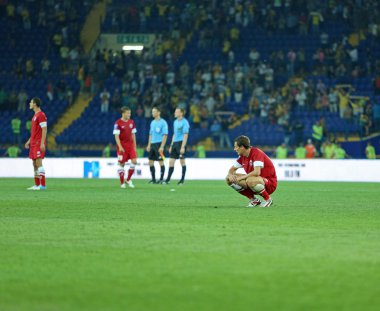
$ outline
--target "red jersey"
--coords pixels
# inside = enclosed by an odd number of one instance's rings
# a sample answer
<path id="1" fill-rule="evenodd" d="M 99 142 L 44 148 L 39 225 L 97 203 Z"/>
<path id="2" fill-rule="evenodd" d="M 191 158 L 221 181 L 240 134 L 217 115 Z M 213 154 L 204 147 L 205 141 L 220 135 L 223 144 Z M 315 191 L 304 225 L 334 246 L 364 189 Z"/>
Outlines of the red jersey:
<path id="1" fill-rule="evenodd" d="M 42 137 L 42 129 L 43 127 L 47 127 L 47 119 L 45 114 L 41 111 L 35 113 L 32 119 L 31 125 L 31 129 L 30 146 L 40 146 Z"/>
<path id="2" fill-rule="evenodd" d="M 233 167 L 239 168 L 243 168 L 247 174 L 248 174 L 254 170 L 254 167 L 261 166 L 261 171 L 260 176 L 267 179 L 273 179 L 277 180 L 276 172 L 273 164 L 269 157 L 259 148 L 251 147 L 248 157 L 242 156 L 239 157 Z"/>
<path id="3" fill-rule="evenodd" d="M 137 133 L 136 127 L 134 121 L 130 119 L 127 121 L 125 121 L 121 119 L 120 119 L 115 122 L 114 127 L 113 133 L 114 135 L 118 134 L 121 144 L 124 145 L 133 143 L 133 134 Z"/>

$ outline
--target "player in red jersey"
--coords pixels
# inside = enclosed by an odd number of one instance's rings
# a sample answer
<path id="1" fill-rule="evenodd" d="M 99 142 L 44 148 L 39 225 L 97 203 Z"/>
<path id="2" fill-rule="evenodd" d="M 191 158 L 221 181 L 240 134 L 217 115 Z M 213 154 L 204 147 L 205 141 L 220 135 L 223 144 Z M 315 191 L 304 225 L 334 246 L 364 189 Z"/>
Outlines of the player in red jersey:
<path id="1" fill-rule="evenodd" d="M 227 184 L 243 195 L 249 198 L 250 200 L 248 207 L 253 207 L 259 205 L 262 207 L 269 207 L 273 202 L 270 196 L 276 189 L 277 185 L 277 178 L 275 169 L 273 164 L 269 157 L 261 150 L 259 148 L 251 147 L 249 138 L 243 135 L 236 138 L 234 142 L 234 150 L 238 153 L 239 157 L 235 163 L 230 169 L 226 178 Z M 236 172 L 239 168 L 243 168 L 247 174 L 237 174 Z M 255 193 L 263 197 L 263 201 L 255 197 Z"/>
<path id="2" fill-rule="evenodd" d="M 47 125 L 47 120 L 46 116 L 40 107 L 41 105 L 41 100 L 36 97 L 30 101 L 29 106 L 30 110 L 34 110 L 34 115 L 32 119 L 31 128 L 31 135 L 29 139 L 25 144 L 25 148 L 30 148 L 29 154 L 29 158 L 33 161 L 35 185 L 27 189 L 30 190 L 42 190 L 46 189 L 45 175 L 45 171 L 41 161 L 45 158 L 46 147 Z"/>
<path id="3" fill-rule="evenodd" d="M 120 178 L 121 188 L 126 188 L 126 184 L 131 188 L 135 187 L 132 182 L 131 178 L 134 172 L 136 164 L 137 164 L 136 139 L 135 133 L 137 132 L 136 127 L 134 121 L 130 119 L 131 115 L 131 109 L 128 107 L 122 107 L 121 110 L 122 117 L 114 123 L 114 127 L 113 134 L 114 134 L 117 147 L 117 153 L 119 166 L 118 173 Z M 131 163 L 128 172 L 127 179 L 124 178 L 125 173 L 124 169 L 125 163 L 129 161 L 131 159 Z"/>

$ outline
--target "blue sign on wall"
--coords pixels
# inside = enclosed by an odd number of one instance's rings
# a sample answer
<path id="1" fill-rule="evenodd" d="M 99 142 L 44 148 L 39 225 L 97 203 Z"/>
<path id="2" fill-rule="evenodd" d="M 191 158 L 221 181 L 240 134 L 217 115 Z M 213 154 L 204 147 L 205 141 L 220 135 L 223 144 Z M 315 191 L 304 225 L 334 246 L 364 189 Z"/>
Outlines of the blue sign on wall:
<path id="1" fill-rule="evenodd" d="M 99 176 L 100 166 L 99 161 L 84 161 L 84 178 L 99 178 Z"/>

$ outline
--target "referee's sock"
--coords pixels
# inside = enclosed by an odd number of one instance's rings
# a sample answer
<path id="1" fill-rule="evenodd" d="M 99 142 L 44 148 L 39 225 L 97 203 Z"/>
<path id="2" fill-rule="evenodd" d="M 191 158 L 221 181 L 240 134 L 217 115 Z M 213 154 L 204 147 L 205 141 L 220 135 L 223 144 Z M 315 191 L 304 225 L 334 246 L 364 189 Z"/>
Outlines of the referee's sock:
<path id="1" fill-rule="evenodd" d="M 186 172 L 186 165 L 185 165 L 183 166 L 182 167 L 182 175 L 181 180 L 184 181 Z"/>
<path id="2" fill-rule="evenodd" d="M 174 171 L 174 165 L 173 167 L 169 167 L 168 175 L 166 181 L 167 182 L 169 182 Z"/>
<path id="3" fill-rule="evenodd" d="M 150 166 L 150 170 L 152 178 L 153 181 L 157 180 L 155 178 L 155 169 L 154 165 L 152 166 Z"/>
<path id="4" fill-rule="evenodd" d="M 161 168 L 160 180 L 162 181 L 164 177 L 165 170 L 165 166 L 163 165 L 159 167 Z"/>

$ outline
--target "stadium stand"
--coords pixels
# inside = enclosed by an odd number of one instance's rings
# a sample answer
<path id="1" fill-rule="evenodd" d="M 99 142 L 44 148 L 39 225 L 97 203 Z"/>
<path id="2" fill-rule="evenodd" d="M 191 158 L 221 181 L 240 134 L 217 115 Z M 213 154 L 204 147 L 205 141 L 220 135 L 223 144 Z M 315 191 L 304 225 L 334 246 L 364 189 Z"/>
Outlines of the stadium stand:
<path id="1" fill-rule="evenodd" d="M 3 8 L 2 19 L 14 31 L 12 37 L 5 31 L 0 31 L 1 38 L 11 44 L 0 48 L 1 62 L 0 89 L 8 93 L 25 89 L 27 94 L 39 95 L 49 103 L 46 93 L 49 83 L 55 86 L 63 79 L 74 96 L 81 92 L 92 98 L 82 114 L 56 137 L 56 142 L 74 149 L 82 144 L 104 145 L 112 141 L 112 124 L 119 117 L 118 108 L 125 104 L 131 105 L 138 130 L 137 139 L 140 145 L 146 145 L 151 106 L 158 105 L 164 111 L 163 116 L 171 122 L 173 108 L 178 105 L 187 109 L 192 128 L 189 144 L 194 145 L 212 136 L 211 126 L 216 120 L 216 114 L 223 117 L 225 112 L 234 114 L 228 133 L 230 139 L 241 133 L 247 134 L 259 145 L 273 147 L 285 141 L 293 147 L 298 140 L 295 127 L 296 123 L 304 125 L 299 131 L 303 141 L 312 136 L 312 125 L 323 118 L 326 138 L 345 140 L 365 137 L 380 130 L 375 113 L 378 109 L 380 89 L 380 42 L 376 25 L 379 5 L 376 0 L 360 3 L 356 1 L 321 1 L 317 3 L 299 0 L 280 2 L 224 0 L 220 2 L 195 0 L 184 2 L 167 0 L 159 1 L 123 1 L 115 0 L 107 4 L 107 13 L 102 24 L 102 33 L 152 33 L 156 35 L 153 45 L 140 53 L 127 53 L 107 49 L 94 51 L 89 55 L 84 55 L 78 47 L 80 27 L 94 2 L 65 1 L 67 6 L 38 7 L 37 3 L 28 1 L 15 8 L 16 20 L 10 18 L 8 8 Z M 75 62 L 64 59 L 53 38 L 59 29 L 61 36 L 65 37 L 64 29 L 71 35 L 66 38 L 69 51 L 79 55 Z M 54 108 L 46 107 L 51 125 L 65 112 L 69 104 L 65 96 L 59 102 L 54 99 Z M 36 76 L 28 77 L 25 60 L 31 58 L 36 68 L 41 62 L 41 54 L 50 61 L 50 74 L 38 68 Z M 105 88 L 110 94 L 110 110 L 102 113 L 100 109 L 100 96 Z M 2 124 L 8 124 L 17 113 L 14 108 L 4 109 L 0 116 Z M 39 25 L 44 16 L 59 16 L 67 14 L 67 23 L 62 24 L 46 17 L 46 26 Z M 33 27 L 27 30 L 17 30 L 25 27 L 24 7 L 29 10 Z M 2 144 L 10 143 L 12 135 L 8 132 L 0 138 Z M 76 23 L 68 12 L 72 11 L 82 18 Z M 218 149 L 218 139 L 209 147 Z M 18 46 L 17 53 L 12 53 L 12 47 Z M 24 113 L 21 117 L 24 122 L 28 115 Z M 341 106 L 344 100 L 349 101 L 345 107 Z"/>

